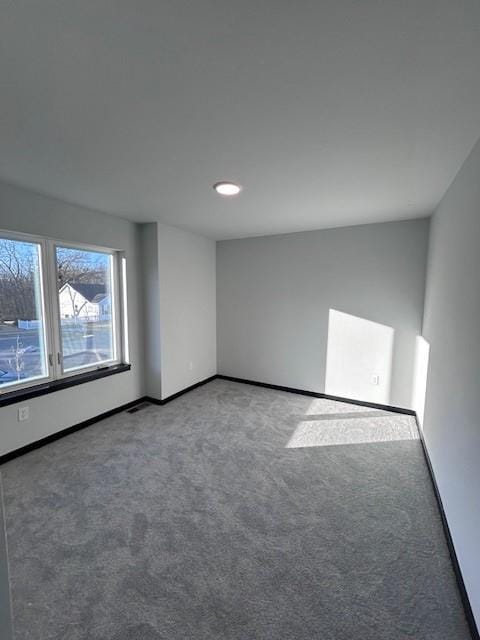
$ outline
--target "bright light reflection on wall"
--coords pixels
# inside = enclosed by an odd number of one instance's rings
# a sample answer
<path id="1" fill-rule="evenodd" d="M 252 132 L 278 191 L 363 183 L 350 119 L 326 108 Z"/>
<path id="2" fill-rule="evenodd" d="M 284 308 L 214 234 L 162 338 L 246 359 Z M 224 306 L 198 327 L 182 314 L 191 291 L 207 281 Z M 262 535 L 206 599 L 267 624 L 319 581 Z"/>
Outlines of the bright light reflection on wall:
<path id="1" fill-rule="evenodd" d="M 428 374 L 428 369 L 430 349 L 429 343 L 421 336 L 417 336 L 416 343 L 415 355 L 414 376 L 412 398 L 412 408 L 416 411 L 420 425 L 423 426 Z"/>
<path id="2" fill-rule="evenodd" d="M 390 403 L 390 391 L 394 336 L 394 328 L 333 309 L 330 309 L 328 337 L 325 393 L 332 395 L 385 404 Z"/>

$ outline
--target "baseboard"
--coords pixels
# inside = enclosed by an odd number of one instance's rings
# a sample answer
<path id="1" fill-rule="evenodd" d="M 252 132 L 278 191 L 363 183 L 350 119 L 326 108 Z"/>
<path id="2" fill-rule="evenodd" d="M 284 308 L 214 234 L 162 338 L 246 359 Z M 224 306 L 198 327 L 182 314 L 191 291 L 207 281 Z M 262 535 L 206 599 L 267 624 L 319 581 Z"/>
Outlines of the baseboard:
<path id="1" fill-rule="evenodd" d="M 422 447 L 437 503 L 450 556 L 466 618 L 473 640 L 480 640 L 480 635 L 469 599 L 458 560 L 450 530 L 428 451 L 416 412 L 412 410 L 394 406 L 362 401 L 310 391 L 217 374 L 196 383 L 164 399 L 159 400 L 148 396 L 144 396 L 136 400 L 120 406 L 77 424 L 67 428 L 6 454 L 0 456 L 0 465 L 17 457 L 34 450 L 96 423 L 102 420 L 129 409 L 142 402 L 148 401 L 153 404 L 162 406 L 187 393 L 216 379 L 225 380 L 245 384 L 317 398 L 326 399 L 372 408 L 410 415 L 415 417 Z"/>
<path id="2" fill-rule="evenodd" d="M 392 406 L 366 402 L 299 389 L 265 383 L 223 375 L 215 374 L 163 399 L 157 399 L 150 396 L 143 396 L 136 400 L 120 406 L 52 434 L 34 442 L 0 456 L 0 465 L 27 453 L 96 423 L 111 416 L 129 409 L 142 402 L 147 401 L 156 405 L 162 406 L 197 388 L 206 384 L 216 379 L 220 379 L 282 391 L 318 398 L 322 398 L 373 408 L 414 415 L 414 411 Z"/>
<path id="3" fill-rule="evenodd" d="M 206 384 L 216 379 L 218 375 L 214 375 L 193 384 L 182 390 L 163 399 L 158 399 L 148 396 L 144 399 L 156 405 L 162 406 L 197 388 Z"/>
<path id="4" fill-rule="evenodd" d="M 112 409 L 108 411 L 54 433 L 43 438 L 7 453 L 0 456 L 0 465 L 20 456 L 51 443 L 59 439 L 85 428 L 94 424 L 102 420 L 129 409 L 147 399 L 143 397 Z"/>
<path id="5" fill-rule="evenodd" d="M 441 519 L 444 533 L 461 599 L 469 629 L 473 640 L 480 640 L 480 635 L 469 599 L 458 560 L 438 486 L 417 414 L 414 410 L 362 401 L 299 389 L 244 379 L 218 374 L 216 378 L 286 392 L 298 394 L 310 397 L 327 399 L 372 408 L 380 409 L 402 414 L 410 415 L 415 417 L 418 433 L 429 474 L 431 480 Z"/>
<path id="6" fill-rule="evenodd" d="M 330 400 L 371 408 L 389 411 L 408 415 L 415 416 L 415 411 L 405 408 L 359 400 L 317 392 L 283 386 L 267 383 L 245 379 L 219 374 L 217 374 L 216 378 L 265 388 L 317 398 Z"/>
<path id="7" fill-rule="evenodd" d="M 417 414 L 415 414 L 416 422 L 422 448 L 438 507 L 442 523 L 444 533 L 459 591 L 465 614 L 471 635 L 473 640 L 480 640 L 480 634 L 473 612 L 465 585 L 462 573 L 455 549 L 447 518 L 431 461 L 424 437 L 423 431 L 420 425 Z"/>
<path id="8" fill-rule="evenodd" d="M 18 457 L 55 441 L 94 424 L 102 420 L 129 409 L 143 402 L 147 401 L 156 405 L 164 405 L 186 393 L 215 379 L 214 375 L 182 390 L 164 399 L 160 400 L 147 396 L 143 396 L 138 399 L 112 409 L 108 411 L 54 433 L 41 439 L 7 453 L 0 456 L 0 465 Z"/>

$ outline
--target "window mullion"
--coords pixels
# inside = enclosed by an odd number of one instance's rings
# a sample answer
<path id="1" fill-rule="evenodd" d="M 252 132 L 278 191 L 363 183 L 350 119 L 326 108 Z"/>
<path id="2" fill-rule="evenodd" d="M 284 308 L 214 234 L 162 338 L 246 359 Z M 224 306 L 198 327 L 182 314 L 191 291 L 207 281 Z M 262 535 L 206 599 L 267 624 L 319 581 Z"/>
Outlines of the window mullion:
<path id="1" fill-rule="evenodd" d="M 62 372 L 58 360 L 58 355 L 61 351 L 61 347 L 59 326 L 57 273 L 56 269 L 54 243 L 51 241 L 46 241 L 46 252 L 47 264 L 46 275 L 47 285 L 46 289 L 47 293 L 47 325 L 50 331 L 50 348 L 49 357 L 51 369 L 55 379 L 61 377 Z"/>
<path id="2" fill-rule="evenodd" d="M 128 313 L 128 297 L 127 274 L 127 261 L 125 252 L 117 254 L 118 267 L 117 269 L 118 279 L 118 302 L 117 306 L 119 318 L 119 352 L 121 361 L 127 363 L 130 361 L 129 350 L 129 336 Z"/>
<path id="3" fill-rule="evenodd" d="M 120 290 L 121 276 L 121 262 L 119 258 L 119 253 L 112 254 L 112 283 L 113 287 L 112 304 L 112 309 L 114 329 L 114 343 L 115 357 L 116 361 L 123 361 L 123 346 L 121 338 L 122 332 L 122 320 L 121 315 L 122 311 Z"/>
<path id="4" fill-rule="evenodd" d="M 51 359 L 50 355 L 52 351 L 52 338 L 49 317 L 49 300 L 50 296 L 48 279 L 49 281 L 48 252 L 48 242 L 40 237 L 35 240 L 40 248 L 39 274 L 42 302 L 41 300 L 42 310 L 42 314 L 44 346 L 46 353 L 46 367 L 47 377 L 49 380 L 54 378 L 54 369 L 51 365 Z"/>

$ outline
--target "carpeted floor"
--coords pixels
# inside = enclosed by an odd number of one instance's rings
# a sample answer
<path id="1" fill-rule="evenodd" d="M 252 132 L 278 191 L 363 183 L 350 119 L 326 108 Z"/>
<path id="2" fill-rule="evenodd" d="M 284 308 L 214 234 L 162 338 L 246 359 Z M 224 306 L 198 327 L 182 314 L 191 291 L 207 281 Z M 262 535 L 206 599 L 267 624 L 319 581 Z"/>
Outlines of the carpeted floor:
<path id="1" fill-rule="evenodd" d="M 162 407 L 151 406 L 134 414 L 122 413 L 2 466 L 16 640 L 403 640 L 467 640 L 469 636 L 421 447 L 411 417 L 217 380 Z"/>

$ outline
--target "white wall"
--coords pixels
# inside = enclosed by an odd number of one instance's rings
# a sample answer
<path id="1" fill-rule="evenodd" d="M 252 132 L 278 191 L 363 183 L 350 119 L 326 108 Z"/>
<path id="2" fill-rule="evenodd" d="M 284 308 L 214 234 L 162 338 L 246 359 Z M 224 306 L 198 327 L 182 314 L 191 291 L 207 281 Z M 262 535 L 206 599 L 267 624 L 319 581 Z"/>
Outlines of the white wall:
<path id="1" fill-rule="evenodd" d="M 394 338 L 395 333 L 393 328 L 332 309 L 330 309 L 329 317 L 325 390 L 326 394 L 384 404 L 389 404 L 390 398 Z"/>
<path id="2" fill-rule="evenodd" d="M 424 424 L 424 434 L 471 604 L 480 626 L 480 555 L 479 551 L 480 507 L 479 491 L 480 487 L 480 141 L 465 163 L 433 216 L 429 256 L 424 325 L 424 337 L 430 344 L 430 356 Z"/>
<path id="3" fill-rule="evenodd" d="M 395 329 L 391 389 L 386 389 L 389 403 L 405 407 L 411 407 L 416 336 L 421 332 L 429 222 L 423 219 L 402 222 L 378 224 L 218 242 L 217 247 L 217 307 L 218 373 L 320 392 L 325 392 L 329 311 L 333 309 Z"/>
<path id="4" fill-rule="evenodd" d="M 165 398 L 183 389 L 216 373 L 216 276 L 215 241 L 163 224 L 158 224 L 158 269 L 160 285 L 161 384 L 161 397 Z"/>
<path id="5" fill-rule="evenodd" d="M 161 399 L 161 346 L 160 323 L 160 285 L 158 267 L 158 232 L 156 222 L 140 225 L 141 249 L 141 260 L 144 321 L 143 330 L 145 388 L 145 394 L 155 399 Z"/>
<path id="6" fill-rule="evenodd" d="M 30 400 L 26 404 L 30 405 L 30 420 L 19 424 L 17 420 L 18 404 L 0 408 L 0 455 L 6 453 L 140 397 L 143 393 L 143 382 L 141 336 L 141 315 L 140 284 L 138 264 L 139 256 L 138 226 L 122 219 L 77 207 L 18 188 L 0 183 L 0 229 L 9 230 L 52 237 L 67 241 L 106 246 L 126 252 L 128 268 L 127 280 L 129 304 L 128 312 L 131 371 L 108 377 Z"/>

